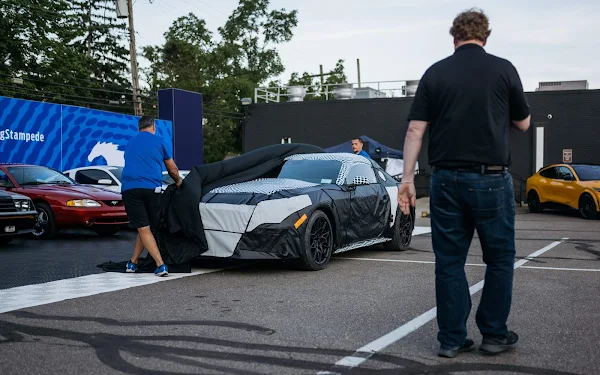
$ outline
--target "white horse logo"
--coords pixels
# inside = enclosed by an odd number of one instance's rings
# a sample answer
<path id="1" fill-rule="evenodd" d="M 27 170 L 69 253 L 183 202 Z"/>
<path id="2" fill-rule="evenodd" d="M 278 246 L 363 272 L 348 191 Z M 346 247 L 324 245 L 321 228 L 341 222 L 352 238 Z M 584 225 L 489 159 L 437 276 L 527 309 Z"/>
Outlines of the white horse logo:
<path id="1" fill-rule="evenodd" d="M 102 156 L 106 161 L 108 166 L 119 166 L 123 167 L 125 163 L 124 160 L 124 151 L 118 150 L 119 145 L 117 144 L 102 142 L 98 142 L 93 148 L 88 156 L 88 161 L 91 162 L 96 158 Z"/>

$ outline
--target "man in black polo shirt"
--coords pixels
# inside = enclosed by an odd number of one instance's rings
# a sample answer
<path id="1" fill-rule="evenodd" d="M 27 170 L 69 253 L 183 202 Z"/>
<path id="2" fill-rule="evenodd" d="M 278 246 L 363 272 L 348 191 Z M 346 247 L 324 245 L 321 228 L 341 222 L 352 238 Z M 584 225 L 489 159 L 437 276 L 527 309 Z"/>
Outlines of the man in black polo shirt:
<path id="1" fill-rule="evenodd" d="M 490 34 L 488 19 L 482 11 L 473 9 L 459 14 L 454 21 L 449 33 L 454 37 L 455 53 L 433 65 L 422 76 L 408 117 L 409 125 L 404 146 L 404 172 L 398 197 L 401 209 L 406 215 L 416 203 L 415 189 L 413 181 L 415 163 L 421 148 L 422 138 L 428 127 L 430 137 L 428 154 L 430 164 L 433 168 L 430 193 L 432 242 L 436 259 L 435 272 L 439 351 L 438 355 L 452 358 L 460 352 L 472 350 L 475 342 L 467 337 L 466 324 L 471 308 L 471 298 L 464 270 L 467 254 L 476 228 L 483 251 L 483 259 L 487 266 L 481 301 L 476 314 L 476 321 L 483 338 L 480 350 L 488 354 L 495 354 L 515 347 L 519 337 L 506 327 L 511 305 L 515 249 L 514 226 L 514 193 L 511 175 L 506 171 L 511 162 L 509 143 L 509 127 L 525 132 L 529 128 L 530 116 L 529 108 L 518 73 L 509 61 L 489 54 L 483 49 Z"/>

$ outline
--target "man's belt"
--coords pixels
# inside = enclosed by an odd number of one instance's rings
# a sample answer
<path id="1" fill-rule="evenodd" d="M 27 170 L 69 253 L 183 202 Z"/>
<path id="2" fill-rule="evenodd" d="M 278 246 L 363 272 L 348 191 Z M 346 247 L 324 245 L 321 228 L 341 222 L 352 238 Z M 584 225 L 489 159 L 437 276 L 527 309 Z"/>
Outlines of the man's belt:
<path id="1" fill-rule="evenodd" d="M 447 169 L 452 170 L 463 171 L 476 172 L 482 174 L 496 174 L 503 173 L 508 171 L 508 167 L 500 165 L 476 165 L 458 166 L 454 166 L 436 165 L 435 168 L 440 169 Z"/>

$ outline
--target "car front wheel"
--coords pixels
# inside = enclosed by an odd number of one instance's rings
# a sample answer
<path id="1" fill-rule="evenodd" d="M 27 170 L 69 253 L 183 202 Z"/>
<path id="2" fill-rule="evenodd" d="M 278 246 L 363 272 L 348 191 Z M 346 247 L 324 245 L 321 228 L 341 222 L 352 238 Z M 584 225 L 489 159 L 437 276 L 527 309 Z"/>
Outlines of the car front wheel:
<path id="1" fill-rule="evenodd" d="M 581 216 L 585 219 L 591 220 L 596 219 L 598 213 L 596 209 L 596 205 L 594 200 L 589 194 L 585 194 L 580 197 L 579 204 L 579 209 Z"/>
<path id="2" fill-rule="evenodd" d="M 300 257 L 299 262 L 299 267 L 304 270 L 309 270 L 313 271 L 325 269 L 331 257 L 333 251 L 334 235 L 331 223 L 327 215 L 322 211 L 316 210 L 309 218 L 304 236 L 303 252 Z"/>
<path id="3" fill-rule="evenodd" d="M 36 238 L 43 239 L 47 239 L 55 237 L 57 232 L 53 213 L 49 205 L 45 203 L 36 203 L 35 206 L 36 210 L 38 213 L 38 218 L 34 226 L 34 232 L 31 234 Z"/>

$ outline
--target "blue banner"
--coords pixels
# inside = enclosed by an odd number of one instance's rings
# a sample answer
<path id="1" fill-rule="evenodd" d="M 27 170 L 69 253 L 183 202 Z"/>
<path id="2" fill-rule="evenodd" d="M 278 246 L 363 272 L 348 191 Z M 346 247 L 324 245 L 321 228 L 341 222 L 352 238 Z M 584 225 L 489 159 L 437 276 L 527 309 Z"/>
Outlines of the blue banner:
<path id="1" fill-rule="evenodd" d="M 47 166 L 61 171 L 91 165 L 107 165 L 124 166 L 123 156 L 128 140 L 138 132 L 137 124 L 140 117 L 80 107 L 9 98 L 0 96 L 0 162 L 35 164 Z M 156 134 L 164 139 L 170 152 L 173 153 L 173 129 L 171 121 L 156 120 L 157 130 Z"/>

